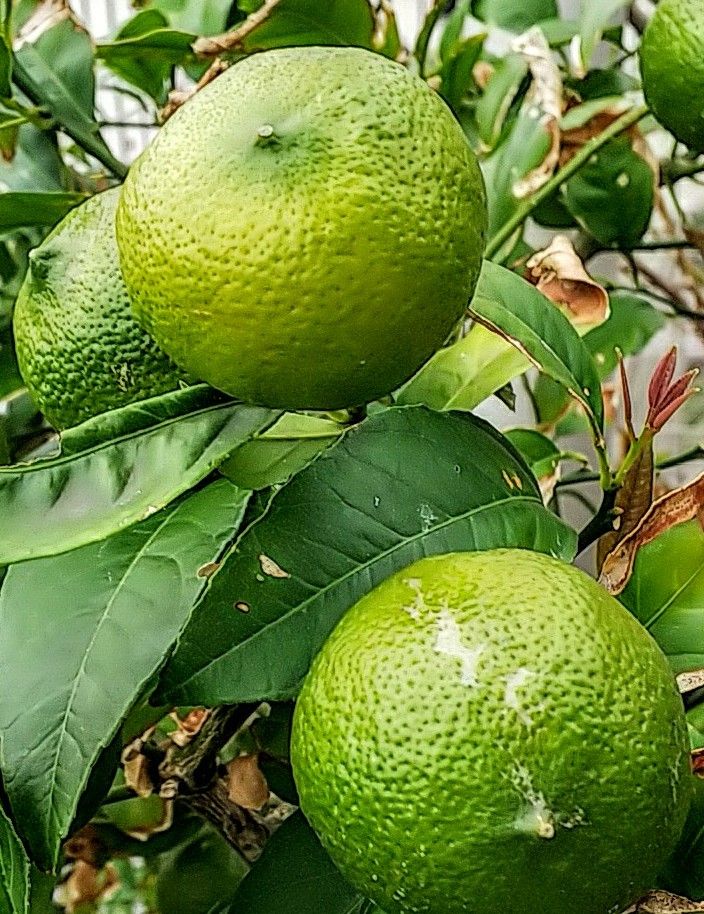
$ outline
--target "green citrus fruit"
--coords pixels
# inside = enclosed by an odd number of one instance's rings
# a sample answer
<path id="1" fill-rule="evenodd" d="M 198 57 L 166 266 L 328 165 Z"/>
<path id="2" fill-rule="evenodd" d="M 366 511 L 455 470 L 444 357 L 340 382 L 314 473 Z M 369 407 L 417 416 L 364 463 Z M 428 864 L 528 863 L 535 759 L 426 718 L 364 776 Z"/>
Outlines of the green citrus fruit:
<path id="1" fill-rule="evenodd" d="M 478 165 L 458 123 L 438 95 L 401 65 L 360 48 L 301 47 L 266 51 L 237 63 L 180 109 L 133 166 L 124 185 L 118 209 L 117 232 L 122 268 L 138 320 L 180 366 L 216 387 L 244 400 L 276 407 L 321 409 L 344 408 L 385 395 L 402 383 L 441 346 L 463 313 L 478 276 L 486 226 L 485 194 Z"/>
<path id="2" fill-rule="evenodd" d="M 649 888 L 680 834 L 690 802 L 689 754 L 683 706 L 665 658 L 643 627 L 610 595 L 582 571 L 541 554 L 509 549 L 427 557 L 387 579 L 349 610 L 319 653 L 302 689 L 294 716 L 291 760 L 303 810 L 343 874 L 387 913 L 418 912 L 425 914 L 606 914 L 620 911 Z"/>
<path id="3" fill-rule="evenodd" d="M 14 333 L 20 371 L 30 392 L 47 419 L 58 428 L 71 427 L 99 413 L 174 389 L 183 375 L 134 320 L 120 270 L 114 231 L 114 216 L 119 192 L 117 188 L 94 196 L 70 213 L 31 254 L 28 272 L 15 306 Z"/>
<path id="4" fill-rule="evenodd" d="M 661 0 L 644 34 L 641 49 L 641 69 L 646 99 L 656 117 L 678 140 L 696 152 L 704 152 L 704 3 L 690 0 Z"/>

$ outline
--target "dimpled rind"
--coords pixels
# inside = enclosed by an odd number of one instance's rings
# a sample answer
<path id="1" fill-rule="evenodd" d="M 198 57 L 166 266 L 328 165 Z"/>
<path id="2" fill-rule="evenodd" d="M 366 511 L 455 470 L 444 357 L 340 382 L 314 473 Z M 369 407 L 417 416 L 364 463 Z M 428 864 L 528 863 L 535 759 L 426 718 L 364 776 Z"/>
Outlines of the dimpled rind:
<path id="1" fill-rule="evenodd" d="M 458 123 L 439 96 L 403 66 L 363 49 L 306 47 L 273 50 L 244 59 L 198 93 L 169 120 L 129 172 L 118 208 L 117 229 L 122 267 L 137 318 L 178 364 L 212 385 L 247 401 L 275 407 L 324 409 L 365 403 L 398 387 L 443 344 L 464 311 L 478 278 L 486 228 L 485 194 L 479 167 Z"/>
<path id="2" fill-rule="evenodd" d="M 48 420 L 59 429 L 71 427 L 102 412 L 175 389 L 184 375 L 144 332 L 132 315 L 128 294 L 120 272 L 114 226 L 118 188 L 98 194 L 70 212 L 30 256 L 30 264 L 14 310 L 14 334 L 20 371 L 31 395 Z"/>
<path id="3" fill-rule="evenodd" d="M 704 0 L 661 0 L 644 34 L 641 49 L 641 69 L 646 99 L 656 117 L 676 138 L 695 152 L 704 152 Z"/>
<path id="4" fill-rule="evenodd" d="M 689 753 L 683 706 L 667 662 L 652 638 L 615 599 L 583 572 L 544 555 L 514 549 L 444 555 L 423 559 L 390 577 L 348 611 L 318 655 L 301 691 L 294 716 L 291 760 L 303 810 L 342 873 L 388 914 L 567 914 L 607 914 L 621 911 L 649 888 L 680 834 L 690 801 Z"/>

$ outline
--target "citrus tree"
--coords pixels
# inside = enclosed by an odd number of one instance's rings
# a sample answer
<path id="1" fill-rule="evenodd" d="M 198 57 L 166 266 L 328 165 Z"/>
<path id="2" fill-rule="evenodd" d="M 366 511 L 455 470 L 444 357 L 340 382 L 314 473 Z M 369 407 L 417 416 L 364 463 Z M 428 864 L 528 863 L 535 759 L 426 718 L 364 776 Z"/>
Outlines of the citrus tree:
<path id="1" fill-rule="evenodd" d="M 664 0 L 658 5 L 602 0 L 561 11 L 554 0 L 462 0 L 433 3 L 413 46 L 404 46 L 387 0 L 146 0 L 113 37 L 91 37 L 65 0 L 0 0 L 0 914 L 71 912 L 178 914 L 445 914 L 574 910 L 579 914 L 700 910 L 704 894 L 704 794 L 698 774 L 704 741 L 704 556 L 701 406 L 694 394 L 695 364 L 678 368 L 673 335 L 700 354 L 704 296 L 698 177 L 704 170 L 704 12 L 698 4 Z M 104 120 L 95 80 L 139 103 L 155 137 L 129 169 L 104 138 L 139 128 Z M 679 435 L 658 435 L 677 412 Z M 648 381 L 641 370 L 654 352 L 656 364 Z"/>

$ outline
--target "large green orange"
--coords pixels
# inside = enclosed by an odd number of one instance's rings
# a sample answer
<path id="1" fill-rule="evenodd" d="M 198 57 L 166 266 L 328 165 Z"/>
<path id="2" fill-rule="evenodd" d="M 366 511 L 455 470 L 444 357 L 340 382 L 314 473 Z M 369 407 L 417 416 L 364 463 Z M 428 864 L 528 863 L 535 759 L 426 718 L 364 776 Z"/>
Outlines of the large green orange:
<path id="1" fill-rule="evenodd" d="M 69 213 L 40 246 L 31 252 L 29 268 L 15 306 L 14 333 L 20 370 L 28 389 L 49 422 L 61 429 L 75 425 L 97 414 L 175 389 L 183 375 L 134 320 L 119 266 L 114 227 L 118 188 L 96 195 Z"/>
<path id="2" fill-rule="evenodd" d="M 695 152 L 704 152 L 704 3 L 700 0 L 661 0 L 644 34 L 641 49 L 641 68 L 646 99 L 659 121 L 679 140 Z"/>
<path id="3" fill-rule="evenodd" d="M 118 208 L 117 231 L 123 271 L 138 320 L 180 366 L 218 388 L 245 400 L 276 407 L 322 409 L 347 407 L 372 400 L 395 389 L 441 346 L 463 313 L 478 276 L 486 226 L 485 195 L 479 167 L 458 123 L 439 96 L 403 66 L 363 49 L 306 47 L 273 50 L 241 60 L 177 111 L 130 170 Z"/>
<path id="4" fill-rule="evenodd" d="M 423 559 L 387 579 L 347 612 L 317 656 L 299 697 L 293 723 L 292 762 L 302 808 L 341 871 L 388 914 L 606 914 L 620 912 L 650 887 L 676 842 L 688 810 L 691 788 L 687 734 L 682 703 L 666 660 L 648 633 L 617 601 L 582 571 L 540 554 L 516 549 L 444 555 Z"/>

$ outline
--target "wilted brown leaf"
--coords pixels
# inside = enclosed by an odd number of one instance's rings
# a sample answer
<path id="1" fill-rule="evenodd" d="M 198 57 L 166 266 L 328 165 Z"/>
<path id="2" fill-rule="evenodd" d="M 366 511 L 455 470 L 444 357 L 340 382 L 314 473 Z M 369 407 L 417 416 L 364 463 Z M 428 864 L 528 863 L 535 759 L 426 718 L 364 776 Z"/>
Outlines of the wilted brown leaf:
<path id="1" fill-rule="evenodd" d="M 153 726 L 141 736 L 129 743 L 123 750 L 121 756 L 121 763 L 123 768 L 126 786 L 133 790 L 140 797 L 150 796 L 154 790 L 154 785 L 149 770 L 149 763 L 142 751 L 145 742 L 155 730 Z"/>
<path id="2" fill-rule="evenodd" d="M 704 472 L 688 484 L 672 491 L 655 501 L 635 529 L 619 543 L 606 557 L 601 570 L 600 581 L 611 594 L 618 594 L 624 589 L 631 575 L 636 554 L 638 549 L 672 527 L 701 515 L 704 510 Z"/>
<path id="3" fill-rule="evenodd" d="M 210 710 L 203 708 L 193 708 L 186 716 L 182 718 L 174 711 L 169 716 L 177 725 L 177 729 L 169 734 L 170 739 L 179 747 L 183 747 L 189 743 L 200 731 L 210 715 Z"/>
<path id="4" fill-rule="evenodd" d="M 250 755 L 242 755 L 232 760 L 227 766 L 228 776 L 228 796 L 231 801 L 246 809 L 255 810 L 261 809 L 269 798 L 269 789 L 265 778 L 259 766 L 257 753 Z"/>
<path id="5" fill-rule="evenodd" d="M 684 897 L 659 890 L 656 890 L 648 894 L 637 903 L 635 910 L 638 914 L 697 914 L 697 912 L 704 912 L 704 902 L 694 902 Z"/>
<path id="6" fill-rule="evenodd" d="M 86 905 L 91 905 L 100 900 L 106 900 L 119 889 L 119 880 L 117 872 L 111 863 L 101 869 L 94 867 L 88 863 L 79 860 L 73 866 L 67 880 L 59 888 L 57 894 L 57 900 L 68 914 L 81 910 Z"/>
<path id="7" fill-rule="evenodd" d="M 570 239 L 562 235 L 556 235 L 548 247 L 535 253 L 527 262 L 527 277 L 547 298 L 568 311 L 571 322 L 577 327 L 591 329 L 604 322 L 609 314 L 609 299 L 606 290 L 589 276 Z"/>

